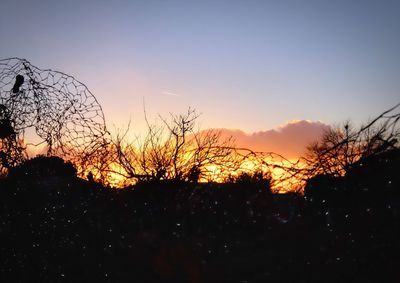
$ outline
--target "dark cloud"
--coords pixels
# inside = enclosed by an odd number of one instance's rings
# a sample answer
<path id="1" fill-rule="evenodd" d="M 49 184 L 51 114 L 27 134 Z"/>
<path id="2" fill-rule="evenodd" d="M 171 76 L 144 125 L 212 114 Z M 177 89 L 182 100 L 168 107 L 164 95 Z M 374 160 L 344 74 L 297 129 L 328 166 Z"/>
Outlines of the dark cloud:
<path id="1" fill-rule="evenodd" d="M 241 130 L 221 129 L 222 137 L 226 137 L 233 136 L 236 141 L 236 145 L 239 147 L 245 147 L 257 151 L 275 152 L 283 155 L 288 158 L 296 158 L 304 154 L 307 145 L 314 141 L 318 140 L 324 132 L 330 128 L 329 126 L 321 122 L 317 122 L 302 120 L 298 121 L 293 121 L 275 129 L 248 134 Z"/>

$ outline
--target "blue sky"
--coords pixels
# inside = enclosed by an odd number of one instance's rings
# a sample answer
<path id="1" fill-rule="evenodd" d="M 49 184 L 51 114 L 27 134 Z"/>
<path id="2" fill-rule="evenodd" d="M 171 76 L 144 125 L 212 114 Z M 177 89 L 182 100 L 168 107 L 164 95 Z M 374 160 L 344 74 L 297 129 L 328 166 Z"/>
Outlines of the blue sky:
<path id="1" fill-rule="evenodd" d="M 109 125 L 124 126 L 131 119 L 133 128 L 140 131 L 143 127 L 143 99 L 149 115 L 184 112 L 190 105 L 202 113 L 201 127 L 235 128 L 250 132 L 270 129 L 290 121 L 303 119 L 333 123 L 351 119 L 358 123 L 387 109 L 400 101 L 400 1 L 394 1 L 226 1 L 14 1 L 2 0 L 0 6 L 0 58 L 22 57 L 41 68 L 50 68 L 68 73 L 85 83 L 102 104 Z"/>

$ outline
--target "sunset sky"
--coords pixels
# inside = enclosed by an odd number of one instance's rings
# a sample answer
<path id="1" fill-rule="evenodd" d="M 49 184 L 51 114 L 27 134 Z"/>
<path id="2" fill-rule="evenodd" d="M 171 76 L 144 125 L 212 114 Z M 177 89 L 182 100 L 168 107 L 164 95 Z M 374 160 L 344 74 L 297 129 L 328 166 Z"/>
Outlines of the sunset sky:
<path id="1" fill-rule="evenodd" d="M 203 114 L 199 120 L 202 128 L 240 129 L 246 133 L 261 132 L 293 125 L 293 120 L 305 120 L 329 124 L 350 119 L 358 124 L 400 102 L 400 1 L 348 1 L 281 1 L 167 1 L 30 1 L 2 0 L 0 23 L 0 58 L 15 57 L 25 58 L 38 68 L 49 68 L 70 74 L 87 85 L 102 104 L 109 128 L 126 126 L 129 120 L 134 131 L 143 132 L 143 100 L 150 117 L 183 112 L 191 105 Z"/>

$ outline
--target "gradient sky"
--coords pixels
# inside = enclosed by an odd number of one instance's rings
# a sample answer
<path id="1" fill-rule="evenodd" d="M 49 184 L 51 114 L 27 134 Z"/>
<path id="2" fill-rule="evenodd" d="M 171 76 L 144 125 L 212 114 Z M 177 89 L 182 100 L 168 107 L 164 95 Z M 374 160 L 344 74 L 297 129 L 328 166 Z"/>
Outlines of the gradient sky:
<path id="1" fill-rule="evenodd" d="M 131 118 L 134 131 L 143 129 L 143 99 L 150 116 L 165 115 L 169 112 L 182 113 L 191 105 L 203 114 L 200 119 L 202 128 L 234 128 L 250 132 L 271 129 L 295 119 L 304 119 L 332 123 L 350 119 L 357 123 L 372 117 L 400 101 L 400 1 L 352 1 L 348 0 L 288 1 L 167 1 L 34 1 L 2 0 L 0 4 L 0 58 L 15 57 L 25 58 L 39 68 L 50 68 L 70 74 L 86 84 L 102 104 L 109 127 L 126 125 Z"/>

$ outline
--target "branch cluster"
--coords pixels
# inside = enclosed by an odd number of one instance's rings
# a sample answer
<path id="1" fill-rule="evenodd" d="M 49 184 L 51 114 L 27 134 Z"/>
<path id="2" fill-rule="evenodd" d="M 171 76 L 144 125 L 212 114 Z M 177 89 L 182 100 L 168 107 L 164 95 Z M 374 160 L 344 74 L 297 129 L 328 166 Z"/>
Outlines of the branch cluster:
<path id="1" fill-rule="evenodd" d="M 310 145 L 304 161 L 307 165 L 305 175 L 311 177 L 322 174 L 336 177 L 345 175 L 353 166 L 362 160 L 371 156 L 375 156 L 387 151 L 394 149 L 399 148 L 400 128 L 399 129 L 400 111 L 400 103 L 394 107 L 386 111 L 365 125 L 363 125 L 358 129 L 354 128 L 349 121 L 340 127 L 332 128 L 324 134 L 321 140 Z"/>

